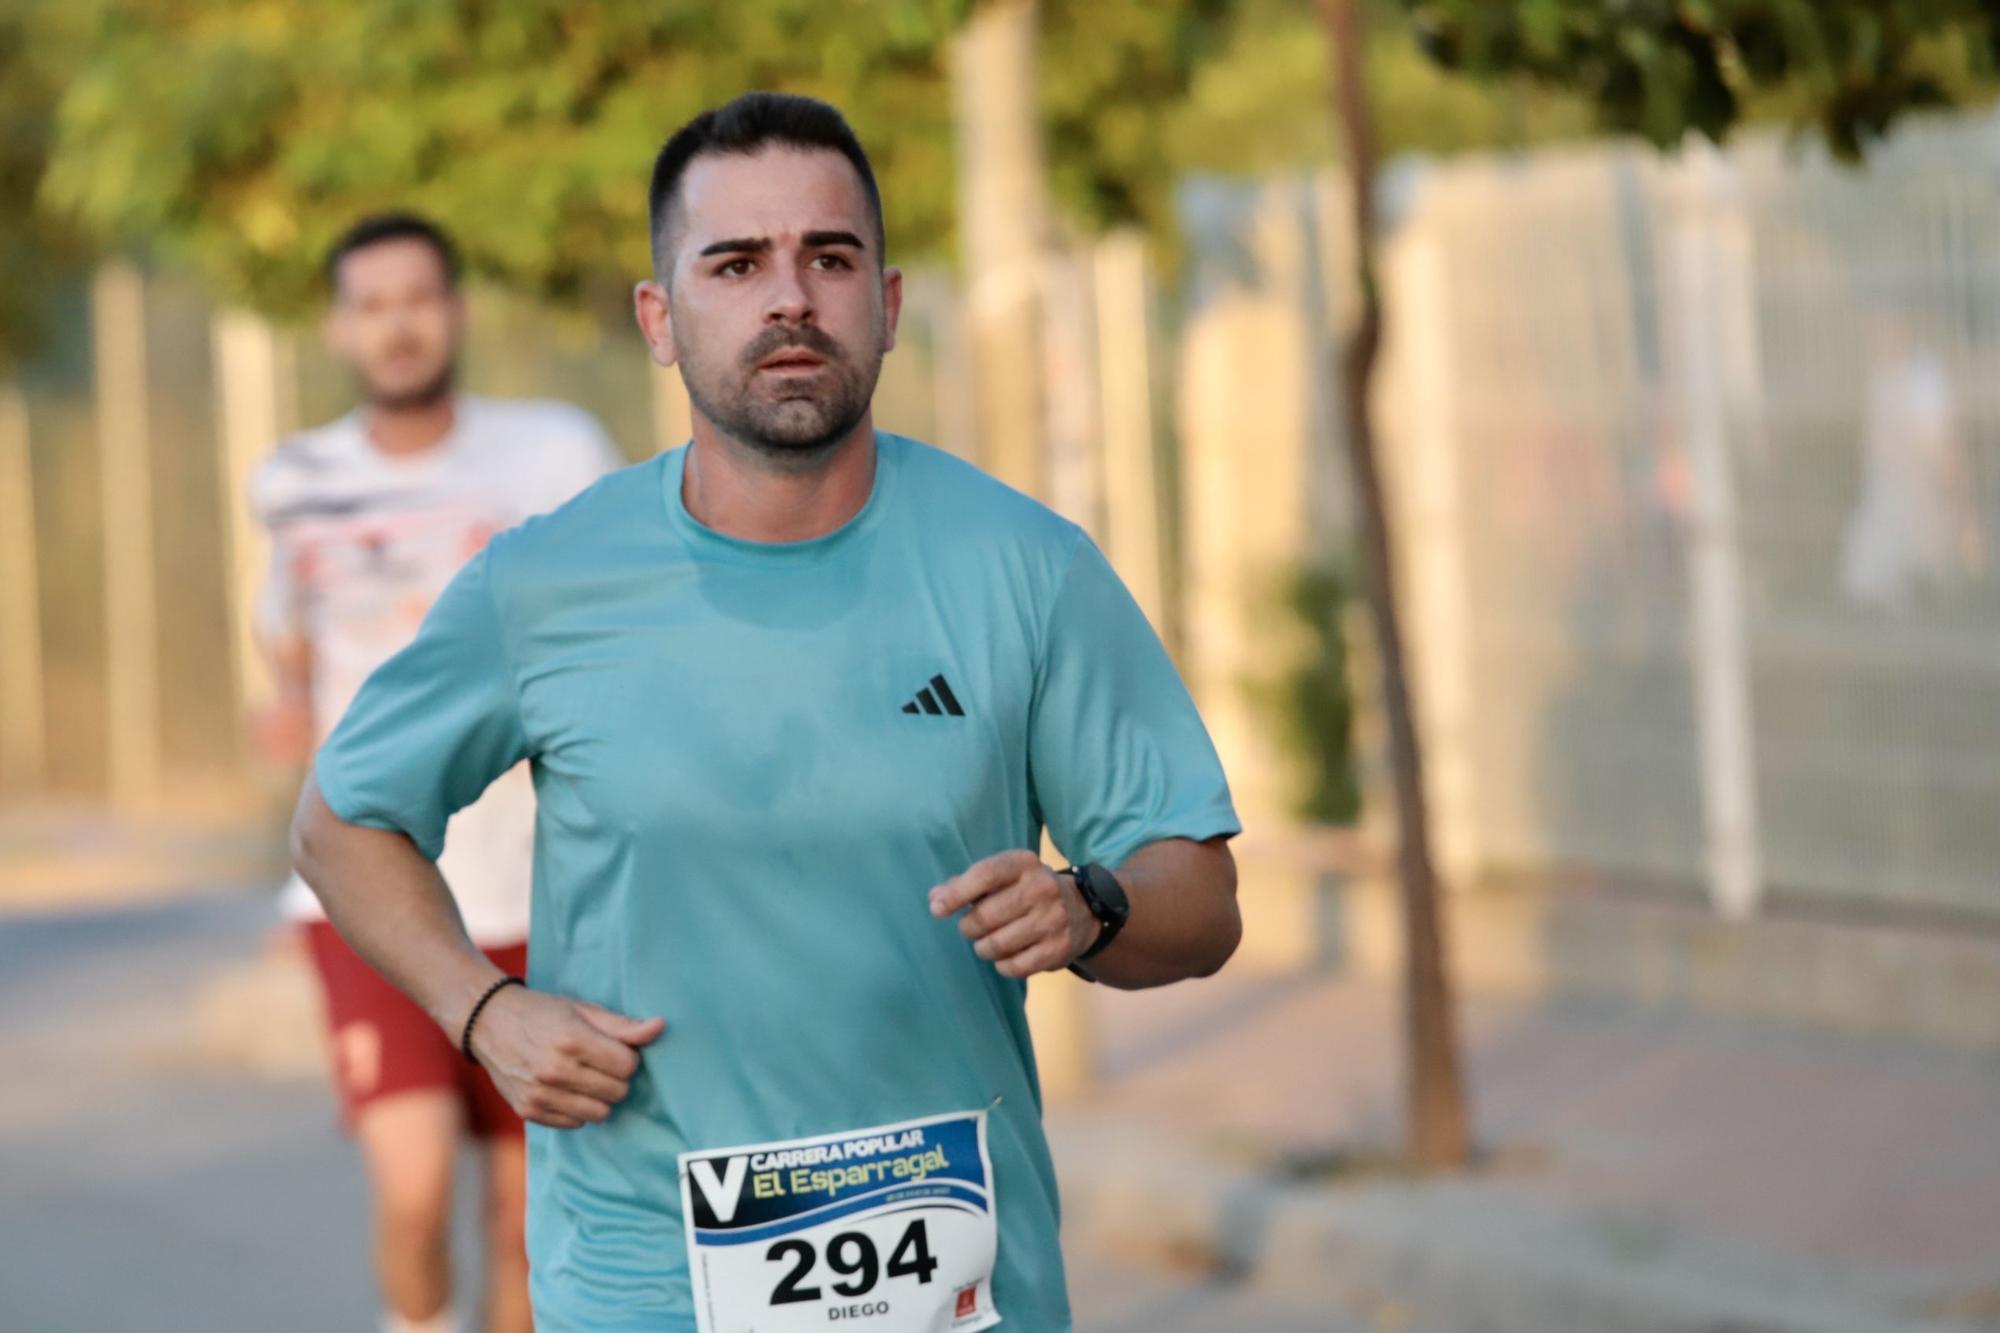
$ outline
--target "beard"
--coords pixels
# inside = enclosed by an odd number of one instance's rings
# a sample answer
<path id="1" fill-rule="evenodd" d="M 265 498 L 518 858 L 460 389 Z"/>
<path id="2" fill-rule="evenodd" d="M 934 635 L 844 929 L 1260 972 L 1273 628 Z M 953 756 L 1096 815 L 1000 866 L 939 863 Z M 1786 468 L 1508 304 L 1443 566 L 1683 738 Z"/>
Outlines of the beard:
<path id="1" fill-rule="evenodd" d="M 387 388 L 370 379 L 365 372 L 358 372 L 356 377 L 361 394 L 371 406 L 381 410 L 398 411 L 431 406 L 450 396 L 455 386 L 457 367 L 454 359 L 448 358 L 434 375 L 414 385 Z"/>
<path id="2" fill-rule="evenodd" d="M 712 371 L 697 357 L 682 358 L 682 378 L 693 406 L 731 437 L 747 445 L 773 463 L 791 471 L 810 466 L 852 431 L 869 409 L 883 357 L 878 353 L 858 364 L 834 338 L 814 326 L 768 328 L 746 347 L 733 367 Z M 757 364 L 781 351 L 795 348 L 809 352 L 823 360 L 821 371 L 802 381 L 760 381 Z"/>

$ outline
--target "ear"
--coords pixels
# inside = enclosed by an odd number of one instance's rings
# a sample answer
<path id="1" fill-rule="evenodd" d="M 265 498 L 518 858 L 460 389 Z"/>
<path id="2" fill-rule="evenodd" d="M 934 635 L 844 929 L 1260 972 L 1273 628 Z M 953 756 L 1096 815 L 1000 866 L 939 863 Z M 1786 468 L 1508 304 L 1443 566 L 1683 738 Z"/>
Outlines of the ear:
<path id="1" fill-rule="evenodd" d="M 895 267 L 887 267 L 883 270 L 882 287 L 884 307 L 884 337 L 881 351 L 885 354 L 895 349 L 904 292 L 902 271 Z"/>
<path id="2" fill-rule="evenodd" d="M 672 325 L 670 300 L 666 288 L 656 280 L 646 280 L 635 285 L 634 292 L 635 317 L 648 346 L 652 359 L 662 367 L 673 366 L 678 358 Z"/>

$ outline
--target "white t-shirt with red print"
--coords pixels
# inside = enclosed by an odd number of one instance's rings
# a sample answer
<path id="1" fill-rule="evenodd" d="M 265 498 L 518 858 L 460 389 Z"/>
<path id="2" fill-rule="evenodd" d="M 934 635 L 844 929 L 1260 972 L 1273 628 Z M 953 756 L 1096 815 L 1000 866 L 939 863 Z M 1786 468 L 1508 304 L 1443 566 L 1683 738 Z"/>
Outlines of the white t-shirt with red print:
<path id="1" fill-rule="evenodd" d="M 257 609 L 259 628 L 268 637 L 302 635 L 310 646 L 315 739 L 324 740 L 371 672 L 411 640 L 429 607 L 458 569 L 496 533 L 560 505 L 622 462 L 597 420 L 580 408 L 554 401 L 502 401 L 462 395 L 456 399 L 454 429 L 435 446 L 409 456 L 385 453 L 370 441 L 360 412 L 285 439 L 257 471 L 250 485 L 250 507 L 271 536 L 272 564 Z M 479 800 L 452 818 L 439 864 L 474 941 L 486 946 L 524 940 L 528 933 L 535 801 L 527 768 L 521 764 L 494 782 Z M 295 874 L 284 890 L 283 907 L 294 920 L 322 919 L 316 898 Z"/>

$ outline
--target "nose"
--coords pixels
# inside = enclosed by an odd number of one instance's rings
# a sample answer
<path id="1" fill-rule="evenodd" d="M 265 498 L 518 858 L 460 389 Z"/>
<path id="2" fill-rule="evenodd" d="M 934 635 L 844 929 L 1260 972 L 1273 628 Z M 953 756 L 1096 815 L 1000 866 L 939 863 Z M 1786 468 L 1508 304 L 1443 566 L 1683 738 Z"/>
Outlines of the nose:
<path id="1" fill-rule="evenodd" d="M 772 279 L 765 316 L 767 322 L 775 324 L 792 324 L 807 323 L 812 320 L 814 312 L 811 296 L 803 280 L 803 275 L 796 261 L 784 260 L 772 265 Z"/>

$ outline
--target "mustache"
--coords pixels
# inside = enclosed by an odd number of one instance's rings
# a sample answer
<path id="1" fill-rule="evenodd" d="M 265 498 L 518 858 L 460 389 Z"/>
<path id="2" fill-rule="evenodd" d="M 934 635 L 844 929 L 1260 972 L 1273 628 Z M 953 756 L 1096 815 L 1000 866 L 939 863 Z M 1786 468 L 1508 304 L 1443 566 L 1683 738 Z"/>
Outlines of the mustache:
<path id="1" fill-rule="evenodd" d="M 743 365 L 753 368 L 765 359 L 783 350 L 800 349 L 808 351 L 831 363 L 842 359 L 840 345 L 829 335 L 810 324 L 794 327 L 774 326 L 759 334 L 746 348 L 743 354 Z"/>

